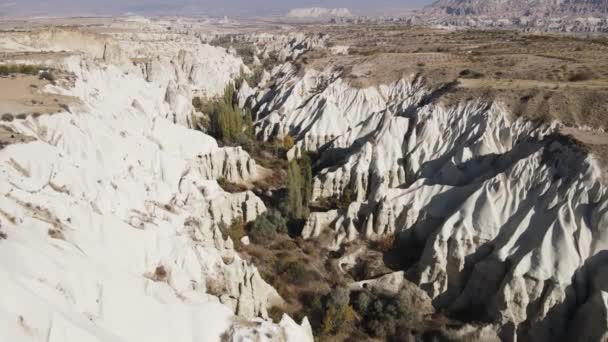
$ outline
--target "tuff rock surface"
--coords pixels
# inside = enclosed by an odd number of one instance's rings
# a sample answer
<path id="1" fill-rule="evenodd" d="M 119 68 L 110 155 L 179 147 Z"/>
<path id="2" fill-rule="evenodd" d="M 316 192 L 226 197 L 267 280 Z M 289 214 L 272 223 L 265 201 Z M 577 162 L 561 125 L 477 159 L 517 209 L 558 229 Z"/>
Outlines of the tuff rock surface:
<path id="1" fill-rule="evenodd" d="M 261 87 L 252 94 L 258 115 L 255 131 L 265 140 L 290 135 L 297 142 L 288 155 L 294 159 L 306 151 L 318 154 L 313 199 L 341 196 L 348 190 L 352 193 L 354 202 L 346 209 L 312 213 L 303 230 L 303 238 L 323 237 L 327 247 L 337 250 L 346 242 L 362 239 L 377 240 L 396 234 L 407 278 L 421 287 L 430 297 L 434 306 L 455 314 L 493 323 L 501 339 L 551 341 L 569 336 L 587 336 L 592 340 L 601 341 L 606 334 L 605 323 L 590 323 L 590 317 L 606 317 L 605 273 L 601 261 L 608 245 L 606 226 L 608 197 L 601 170 L 594 158 L 573 141 L 559 134 L 560 123 L 534 123 L 513 117 L 501 104 L 472 99 L 449 107 L 436 100 L 441 96 L 426 88 L 424 80 L 413 76 L 394 83 L 360 89 L 351 86 L 330 65 L 324 70 L 300 70 L 288 62 L 273 70 L 271 86 Z"/>
<path id="2" fill-rule="evenodd" d="M 205 45 L 191 37 L 180 42 L 156 33 L 119 34 L 115 37 L 91 35 L 71 30 L 51 30 L 10 37 L 10 46 L 35 51 L 65 51 L 43 63 L 74 76 L 73 87 L 48 86 L 44 91 L 75 97 L 80 105 L 59 113 L 32 116 L 5 124 L 15 133 L 29 137 L 28 142 L 6 146 L 0 154 L 0 225 L 3 237 L 0 241 L 0 282 L 2 286 L 0 297 L 0 339 L 15 341 L 195 341 L 243 340 L 255 336 L 267 336 L 267 340 L 312 341 L 311 327 L 305 320 L 301 326 L 286 316 L 278 325 L 267 320 L 269 308 L 284 301 L 276 291 L 261 278 L 256 268 L 239 257 L 232 247 L 234 242 L 223 236 L 218 227 L 240 217 L 249 222 L 266 210 L 264 203 L 250 191 L 229 195 L 218 186 L 216 179 L 222 177 L 234 182 L 249 182 L 258 177 L 261 169 L 241 148 L 220 148 L 213 138 L 190 129 L 191 99 L 195 94 L 218 94 L 243 66 L 241 60 L 222 49 Z"/>

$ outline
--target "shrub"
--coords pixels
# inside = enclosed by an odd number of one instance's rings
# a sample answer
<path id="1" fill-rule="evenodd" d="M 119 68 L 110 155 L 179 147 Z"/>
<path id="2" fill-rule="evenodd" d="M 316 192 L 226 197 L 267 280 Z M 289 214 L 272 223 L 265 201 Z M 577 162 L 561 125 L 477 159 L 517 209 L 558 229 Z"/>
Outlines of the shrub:
<path id="1" fill-rule="evenodd" d="M 388 235 L 374 241 L 372 241 L 371 246 L 374 249 L 384 253 L 388 252 L 393 249 L 393 248 L 395 244 L 395 235 Z"/>
<path id="2" fill-rule="evenodd" d="M 324 315 L 322 326 L 322 334 L 326 335 L 335 334 L 353 321 L 355 316 L 353 309 L 349 304 L 349 293 L 348 289 L 342 288 L 335 288 L 328 296 L 326 304 L 326 311 Z"/>
<path id="3" fill-rule="evenodd" d="M 291 261 L 286 264 L 283 270 L 285 276 L 287 280 L 291 283 L 298 285 L 304 285 L 309 282 L 315 279 L 315 273 L 314 273 L 307 269 L 301 261 Z"/>
<path id="4" fill-rule="evenodd" d="M 279 258 L 277 261 L 276 270 L 278 274 L 280 274 L 281 278 L 291 284 L 300 286 L 305 285 L 309 282 L 313 281 L 317 278 L 317 274 L 313 271 L 308 269 L 307 265 L 304 261 L 300 259 L 287 258 Z"/>
<path id="5" fill-rule="evenodd" d="M 217 180 L 219 186 L 225 191 L 231 193 L 237 193 L 246 191 L 248 189 L 243 185 L 231 182 L 224 177 L 222 177 Z"/>
<path id="6" fill-rule="evenodd" d="M 262 67 L 256 67 L 248 78 L 247 80 L 248 84 L 252 87 L 256 87 L 257 86 L 261 83 L 264 73 L 264 68 Z"/>
<path id="7" fill-rule="evenodd" d="M 272 306 L 268 311 L 268 314 L 272 321 L 276 323 L 280 322 L 283 316 L 284 312 L 282 309 L 276 306 Z"/>
<path id="8" fill-rule="evenodd" d="M 232 142 L 243 132 L 244 124 L 244 115 L 240 109 L 235 105 L 234 101 L 236 92 L 233 84 L 231 82 L 224 90 L 223 96 L 206 102 L 197 97 L 193 98 L 192 105 L 198 111 L 207 115 L 209 119 L 208 124 L 202 124 L 206 128 L 208 134 L 212 135 L 215 139 L 221 140 L 227 143 Z"/>
<path id="9" fill-rule="evenodd" d="M 42 69 L 41 67 L 36 65 L 14 64 L 5 64 L 0 66 L 0 76 L 6 76 L 12 74 L 18 74 L 37 75 Z"/>
<path id="10" fill-rule="evenodd" d="M 198 111 L 203 112 L 203 106 L 204 104 L 200 97 L 199 98 L 198 96 L 193 98 L 192 103 L 193 107 Z"/>
<path id="11" fill-rule="evenodd" d="M 287 221 L 277 209 L 269 209 L 267 212 L 257 217 L 255 221 L 250 224 L 249 235 L 254 243 L 263 244 L 268 244 L 275 238 L 277 233 L 287 233 Z"/>
<path id="12" fill-rule="evenodd" d="M 387 340 L 402 340 L 403 335 L 408 333 L 407 329 L 409 316 L 411 311 L 409 298 L 405 292 L 401 291 L 396 295 L 391 295 L 362 291 L 357 295 L 354 307 L 362 318 L 363 327 L 370 335 Z"/>
<path id="13" fill-rule="evenodd" d="M 467 69 L 463 69 L 459 74 L 460 77 L 465 78 L 475 79 L 480 78 L 484 76 L 483 74 L 476 71 L 471 70 Z"/>
<path id="14" fill-rule="evenodd" d="M 568 77 L 568 81 L 573 82 L 578 82 L 585 81 L 589 80 L 593 78 L 593 74 L 591 72 L 587 71 L 580 71 L 572 74 Z"/>
<path id="15" fill-rule="evenodd" d="M 167 274 L 167 272 L 163 265 L 159 265 L 161 266 L 157 266 L 154 272 L 153 279 L 156 281 L 162 281 L 166 280 Z"/>
<path id="16" fill-rule="evenodd" d="M 358 312 L 362 313 L 366 313 L 372 300 L 372 299 L 369 293 L 365 291 L 362 291 L 358 293 L 355 303 L 355 308 Z"/>
<path id="17" fill-rule="evenodd" d="M 354 192 L 348 187 L 344 189 L 344 190 L 338 201 L 337 206 L 342 209 L 348 208 L 348 207 L 354 200 L 355 196 Z"/>
<path id="18" fill-rule="evenodd" d="M 283 138 L 282 143 L 282 145 L 285 150 L 287 151 L 291 149 L 295 144 L 294 138 L 289 135 L 287 135 Z"/>
<path id="19" fill-rule="evenodd" d="M 226 288 L 225 283 L 216 278 L 213 278 L 208 276 L 205 280 L 206 290 L 207 293 L 211 295 L 218 296 L 218 297 L 225 293 L 226 293 L 227 289 Z"/>
<path id="20" fill-rule="evenodd" d="M 245 224 L 241 218 L 235 218 L 232 222 L 230 226 L 229 226 L 222 222 L 219 225 L 220 232 L 221 232 L 224 239 L 230 237 L 236 247 L 239 248 L 242 246 L 240 241 L 246 234 L 245 228 Z"/>
<path id="21" fill-rule="evenodd" d="M 39 74 L 39 78 L 43 80 L 46 80 L 54 84 L 56 80 L 55 76 L 49 71 L 43 71 Z"/>

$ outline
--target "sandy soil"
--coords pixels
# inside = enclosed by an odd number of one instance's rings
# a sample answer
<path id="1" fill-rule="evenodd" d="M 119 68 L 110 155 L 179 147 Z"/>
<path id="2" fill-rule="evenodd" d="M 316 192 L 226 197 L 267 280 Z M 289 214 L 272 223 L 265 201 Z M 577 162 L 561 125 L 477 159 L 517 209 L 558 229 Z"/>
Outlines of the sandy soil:
<path id="1" fill-rule="evenodd" d="M 70 97 L 59 95 L 46 93 L 42 90 L 50 83 L 48 81 L 39 79 L 37 76 L 25 75 L 12 75 L 5 77 L 0 77 L 0 113 L 2 121 L 9 121 L 15 119 L 24 119 L 27 115 L 49 113 L 54 113 L 64 111 L 69 107 L 77 104 L 76 99 Z"/>

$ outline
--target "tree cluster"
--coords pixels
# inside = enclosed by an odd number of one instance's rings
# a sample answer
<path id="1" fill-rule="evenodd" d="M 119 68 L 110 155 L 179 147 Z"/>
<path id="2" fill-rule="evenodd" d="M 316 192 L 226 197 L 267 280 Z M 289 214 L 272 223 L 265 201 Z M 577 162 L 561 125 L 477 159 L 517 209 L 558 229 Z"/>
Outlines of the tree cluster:
<path id="1" fill-rule="evenodd" d="M 251 111 L 247 110 L 242 110 L 235 104 L 236 94 L 236 89 L 231 82 L 224 90 L 223 96 L 206 102 L 197 97 L 194 98 L 192 103 L 195 109 L 207 115 L 208 119 L 203 124 L 209 134 L 215 138 L 227 144 L 238 142 L 241 143 L 248 143 L 253 136 L 253 123 Z"/>

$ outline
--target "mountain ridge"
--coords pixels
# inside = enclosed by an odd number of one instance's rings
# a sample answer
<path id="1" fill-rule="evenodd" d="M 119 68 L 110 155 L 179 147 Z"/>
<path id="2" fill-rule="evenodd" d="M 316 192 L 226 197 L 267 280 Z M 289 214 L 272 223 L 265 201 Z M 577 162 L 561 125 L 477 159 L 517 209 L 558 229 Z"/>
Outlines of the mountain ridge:
<path id="1" fill-rule="evenodd" d="M 508 0 L 491 0 L 487 1 L 477 0 L 438 0 L 424 9 L 429 13 L 460 16 L 471 15 L 482 15 L 508 17 L 527 16 L 552 16 L 606 14 L 608 13 L 608 1 L 604 0 Z"/>

